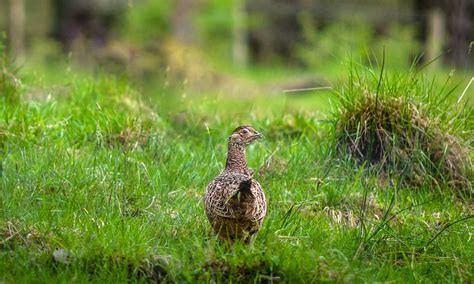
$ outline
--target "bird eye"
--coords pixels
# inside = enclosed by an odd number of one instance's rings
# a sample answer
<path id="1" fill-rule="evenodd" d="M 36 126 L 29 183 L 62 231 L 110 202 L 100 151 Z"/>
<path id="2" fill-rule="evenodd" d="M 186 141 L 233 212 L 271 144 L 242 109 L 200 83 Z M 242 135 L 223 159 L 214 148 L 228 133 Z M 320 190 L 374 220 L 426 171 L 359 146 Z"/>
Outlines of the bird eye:
<path id="1" fill-rule="evenodd" d="M 248 132 L 248 130 L 247 129 L 243 129 L 242 133 L 245 134 L 249 133 Z"/>

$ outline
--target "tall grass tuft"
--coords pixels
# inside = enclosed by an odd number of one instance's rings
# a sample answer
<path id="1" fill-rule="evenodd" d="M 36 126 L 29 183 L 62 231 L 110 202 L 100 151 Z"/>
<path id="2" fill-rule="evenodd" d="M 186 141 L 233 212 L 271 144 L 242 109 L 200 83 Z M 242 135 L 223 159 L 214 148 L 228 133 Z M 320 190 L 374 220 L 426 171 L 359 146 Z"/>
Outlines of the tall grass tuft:
<path id="1" fill-rule="evenodd" d="M 460 105 L 455 102 L 456 87 L 450 82 L 450 78 L 440 85 L 435 79 L 431 80 L 413 68 L 406 72 L 392 73 L 384 71 L 382 66 L 379 74 L 366 67 L 353 67 L 348 82 L 337 91 L 338 99 L 334 113 L 336 146 L 339 154 L 347 155 L 360 164 L 365 163 L 379 169 L 382 173 L 395 177 L 404 176 L 404 185 L 412 187 L 447 185 L 451 188 L 472 194 L 472 161 L 469 155 L 469 147 L 472 137 L 472 129 L 468 126 L 472 124 L 472 108 L 465 103 Z"/>

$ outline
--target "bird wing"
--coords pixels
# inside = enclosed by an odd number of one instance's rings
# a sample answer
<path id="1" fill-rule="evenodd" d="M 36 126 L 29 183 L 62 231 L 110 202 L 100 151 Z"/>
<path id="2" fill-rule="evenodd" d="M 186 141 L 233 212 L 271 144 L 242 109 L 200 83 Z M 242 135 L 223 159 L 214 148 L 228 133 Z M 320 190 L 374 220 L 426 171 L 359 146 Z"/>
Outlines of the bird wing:
<path id="1" fill-rule="evenodd" d="M 221 175 L 212 182 L 209 185 L 206 191 L 206 211 L 213 215 L 229 218 L 245 218 L 259 220 L 265 215 L 266 209 L 265 197 L 264 196 L 259 183 L 247 175 L 235 173 L 233 174 Z"/>
<path id="2" fill-rule="evenodd" d="M 253 194 L 255 198 L 254 207 L 253 205 L 252 219 L 256 220 L 260 220 L 263 219 L 266 214 L 266 212 L 267 208 L 265 195 L 261 186 L 258 181 L 254 180 L 253 179 L 251 189 Z"/>

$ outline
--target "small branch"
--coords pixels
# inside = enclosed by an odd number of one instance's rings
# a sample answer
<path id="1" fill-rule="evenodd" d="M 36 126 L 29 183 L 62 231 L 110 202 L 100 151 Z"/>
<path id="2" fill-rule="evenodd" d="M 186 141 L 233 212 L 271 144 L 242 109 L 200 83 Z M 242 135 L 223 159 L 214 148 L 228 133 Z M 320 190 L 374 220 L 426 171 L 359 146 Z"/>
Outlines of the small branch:
<path id="1" fill-rule="evenodd" d="M 326 86 L 324 87 L 317 87 L 307 88 L 289 89 L 283 90 L 283 93 L 297 92 L 304 91 L 324 90 L 329 90 L 333 88 L 330 86 Z"/>
<path id="2" fill-rule="evenodd" d="M 306 236 L 297 237 L 295 236 L 291 236 L 277 235 L 278 238 L 286 240 L 300 240 L 302 238 L 309 238 Z"/>

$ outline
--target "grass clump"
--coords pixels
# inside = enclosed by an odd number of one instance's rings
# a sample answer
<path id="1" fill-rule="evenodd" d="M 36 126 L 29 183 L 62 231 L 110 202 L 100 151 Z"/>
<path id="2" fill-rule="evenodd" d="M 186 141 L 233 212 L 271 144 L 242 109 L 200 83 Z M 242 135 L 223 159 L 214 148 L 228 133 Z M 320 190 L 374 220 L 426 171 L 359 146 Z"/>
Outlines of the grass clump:
<path id="1" fill-rule="evenodd" d="M 349 81 L 338 94 L 339 98 L 335 115 L 336 124 L 335 128 L 336 142 L 339 152 L 358 162 L 376 166 L 385 174 L 403 177 L 405 186 L 414 186 L 447 184 L 452 188 L 466 190 L 472 192 L 472 162 L 469 156 L 469 138 L 472 131 L 469 127 L 470 121 L 470 108 L 465 105 L 461 107 L 448 99 L 456 88 L 449 89 L 449 79 L 444 85 L 439 86 L 420 77 L 414 70 L 406 73 L 390 74 L 382 72 L 377 76 L 372 70 L 364 71 L 354 70 L 351 75 Z"/>

